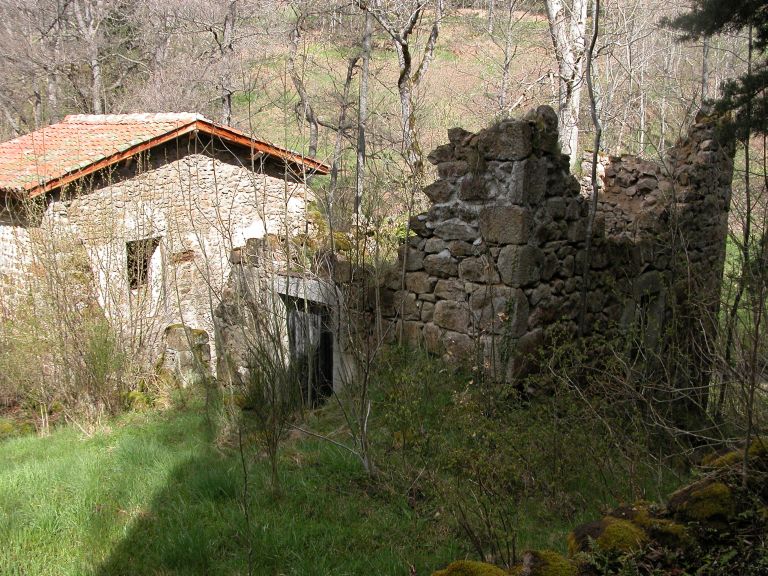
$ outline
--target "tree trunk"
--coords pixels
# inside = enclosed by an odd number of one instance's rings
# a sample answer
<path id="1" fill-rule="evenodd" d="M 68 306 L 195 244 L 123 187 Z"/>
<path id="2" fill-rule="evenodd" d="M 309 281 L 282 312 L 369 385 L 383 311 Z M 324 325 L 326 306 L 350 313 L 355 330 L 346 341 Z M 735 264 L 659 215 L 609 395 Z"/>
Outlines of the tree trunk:
<path id="1" fill-rule="evenodd" d="M 569 154 L 571 167 L 577 166 L 578 161 L 578 120 L 581 96 L 585 43 L 585 32 L 587 12 L 587 0 L 571 0 L 570 5 L 565 7 L 562 0 L 546 0 L 546 8 L 550 30 L 558 66 L 559 75 L 558 90 L 558 109 L 560 142 L 564 153 Z"/>
<path id="2" fill-rule="evenodd" d="M 314 110 L 310 103 L 302 75 L 299 71 L 296 60 L 300 35 L 300 27 L 303 19 L 300 15 L 295 25 L 289 35 L 289 42 L 290 46 L 289 55 L 289 74 L 295 89 L 299 97 L 299 102 L 297 106 L 297 112 L 300 111 L 302 120 L 307 120 L 309 131 L 308 154 L 312 157 L 316 156 L 319 137 L 319 122 Z"/>
<path id="3" fill-rule="evenodd" d="M 223 27 L 222 40 L 219 46 L 220 54 L 220 74 L 219 78 L 220 92 L 220 100 L 222 108 L 221 121 L 224 125 L 230 125 L 232 121 L 232 97 L 233 93 L 232 82 L 232 76 L 229 68 L 230 64 L 229 60 L 234 49 L 235 35 L 235 28 L 237 16 L 237 0 L 230 0 L 224 20 Z"/>
<path id="4" fill-rule="evenodd" d="M 358 226 L 364 190 L 364 181 L 366 157 L 366 131 L 367 125 L 370 58 L 371 53 L 372 18 L 369 12 L 365 11 L 365 21 L 362 42 L 362 68 L 359 86 L 358 105 L 358 126 L 356 160 L 356 179 L 355 218 Z"/>

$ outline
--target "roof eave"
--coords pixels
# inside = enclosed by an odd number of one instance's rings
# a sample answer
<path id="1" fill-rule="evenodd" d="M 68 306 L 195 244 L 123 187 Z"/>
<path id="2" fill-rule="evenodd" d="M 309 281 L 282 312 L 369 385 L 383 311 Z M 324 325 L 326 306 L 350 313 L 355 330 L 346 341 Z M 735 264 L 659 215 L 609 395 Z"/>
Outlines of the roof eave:
<path id="1" fill-rule="evenodd" d="M 197 131 L 221 138 L 232 142 L 307 168 L 305 175 L 313 174 L 326 175 L 330 173 L 330 166 L 321 162 L 255 139 L 244 134 L 237 130 L 215 124 L 203 119 L 197 119 L 168 132 L 92 163 L 87 166 L 73 170 L 64 175 L 25 188 L 21 193 L 27 197 L 31 198 L 41 195 L 108 167 L 137 154 L 175 139 L 185 134 Z"/>
<path id="2" fill-rule="evenodd" d="M 231 141 L 236 143 L 279 158 L 285 161 L 304 166 L 309 169 L 305 172 L 322 175 L 330 174 L 330 166 L 322 162 L 253 138 L 236 129 L 216 124 L 204 119 L 197 119 L 196 124 L 199 131 Z"/>

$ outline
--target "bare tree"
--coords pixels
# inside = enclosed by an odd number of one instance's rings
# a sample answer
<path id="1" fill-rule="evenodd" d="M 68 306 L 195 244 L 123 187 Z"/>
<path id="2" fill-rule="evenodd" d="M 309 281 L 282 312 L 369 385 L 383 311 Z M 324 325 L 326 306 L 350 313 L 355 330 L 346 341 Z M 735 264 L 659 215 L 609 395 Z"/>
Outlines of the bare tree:
<path id="1" fill-rule="evenodd" d="M 570 154 L 571 167 L 578 165 L 578 121 L 582 87 L 585 50 L 585 37 L 588 2 L 584 0 L 546 0 L 546 8 L 552 40 L 558 65 L 559 76 L 558 83 L 558 107 L 560 140 L 564 153 Z"/>
<path id="2" fill-rule="evenodd" d="M 420 61 L 414 62 L 415 47 L 412 40 L 412 35 L 427 10 L 427 3 L 423 0 L 419 0 L 414 4 L 399 5 L 392 9 L 379 0 L 368 2 L 360 0 L 358 4 L 360 8 L 371 15 L 388 34 L 397 53 L 399 68 L 397 86 L 399 95 L 402 127 L 402 137 L 404 156 L 412 177 L 417 182 L 421 182 L 423 175 L 423 152 L 420 147 L 417 132 L 417 122 L 415 104 L 415 94 L 424 78 L 432 61 L 444 13 L 444 0 L 436 0 L 433 9 L 433 17 L 429 35 L 421 51 Z"/>

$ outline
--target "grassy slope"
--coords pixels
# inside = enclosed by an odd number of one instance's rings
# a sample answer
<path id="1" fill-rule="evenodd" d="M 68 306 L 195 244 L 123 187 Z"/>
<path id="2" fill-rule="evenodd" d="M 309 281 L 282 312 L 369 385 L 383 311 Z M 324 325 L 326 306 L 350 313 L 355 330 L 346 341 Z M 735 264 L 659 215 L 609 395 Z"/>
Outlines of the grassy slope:
<path id="1" fill-rule="evenodd" d="M 425 153 L 447 141 L 446 130 L 457 125 L 475 131 L 491 124 L 499 113 L 496 101 L 503 57 L 503 21 L 499 20 L 495 41 L 486 33 L 486 22 L 482 11 L 462 10 L 453 13 L 443 21 L 439 42 L 421 90 L 415 95 L 421 144 Z M 294 106 L 298 101 L 287 75 L 287 56 L 278 54 L 258 69 L 264 87 L 249 94 L 238 93 L 235 98 L 235 115 L 241 126 L 269 140 L 306 153 L 308 133 L 306 125 L 299 127 Z M 325 121 L 336 125 L 339 113 L 339 96 L 343 87 L 349 57 L 358 50 L 359 32 L 344 31 L 345 40 L 307 32 L 298 52 L 307 58 L 301 71 L 315 112 Z M 554 65 L 547 23 L 543 16 L 528 14 L 513 26 L 513 46 L 518 46 L 510 70 L 509 104 L 523 98 L 514 114 L 519 115 L 542 103 L 556 101 L 556 94 L 549 83 L 528 85 Z M 400 106 L 397 91 L 398 68 L 396 55 L 387 36 L 378 31 L 374 39 L 368 112 L 372 115 L 369 137 L 398 138 L 400 133 Z M 319 136 L 318 157 L 329 161 L 336 134 L 322 127 Z M 420 59 L 429 28 L 426 23 L 411 40 L 414 58 Z M 351 100 L 356 100 L 358 87 L 356 74 L 350 93 Z M 368 148 L 377 148 L 372 142 Z"/>
<path id="2" fill-rule="evenodd" d="M 243 477 L 237 453 L 225 455 L 211 449 L 203 413 L 165 413 L 132 414 L 116 422 L 111 429 L 84 440 L 75 429 L 63 429 L 46 438 L 29 437 L 5 441 L 0 448 L 0 574 L 58 575 L 175 574 L 243 574 L 247 565 L 248 538 L 242 510 Z M 252 542 L 255 574 L 404 574 L 411 563 L 423 574 L 461 553 L 449 538 L 439 537 L 415 518 L 402 499 L 379 493 L 367 486 L 357 463 L 328 443 L 298 439 L 285 449 L 283 469 L 285 496 L 276 502 L 267 491 L 265 466 L 257 463 L 251 471 Z"/>

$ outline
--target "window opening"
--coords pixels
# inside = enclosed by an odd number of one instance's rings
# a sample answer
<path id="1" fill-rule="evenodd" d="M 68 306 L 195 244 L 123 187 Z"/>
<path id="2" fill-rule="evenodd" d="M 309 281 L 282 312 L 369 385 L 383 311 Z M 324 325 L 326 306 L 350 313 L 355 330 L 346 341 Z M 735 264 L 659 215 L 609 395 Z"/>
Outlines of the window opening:
<path id="1" fill-rule="evenodd" d="M 127 271 L 128 281 L 131 291 L 146 285 L 149 281 L 150 264 L 152 257 L 160 242 L 160 237 L 155 237 L 126 242 L 127 266 Z"/>

